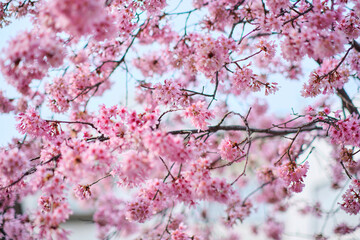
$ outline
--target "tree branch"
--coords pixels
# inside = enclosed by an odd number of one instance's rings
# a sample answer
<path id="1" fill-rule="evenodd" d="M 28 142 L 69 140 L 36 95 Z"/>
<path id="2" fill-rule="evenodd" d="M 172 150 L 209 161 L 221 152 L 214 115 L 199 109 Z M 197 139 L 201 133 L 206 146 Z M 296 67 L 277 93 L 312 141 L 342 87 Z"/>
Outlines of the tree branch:
<path id="1" fill-rule="evenodd" d="M 229 125 L 227 126 L 211 126 L 206 130 L 193 129 L 185 130 L 179 130 L 169 131 L 168 134 L 192 134 L 208 132 L 208 133 L 212 132 L 223 131 L 247 131 L 247 130 L 246 126 L 236 125 Z M 308 126 L 304 127 L 305 126 L 298 126 L 300 127 L 290 129 L 282 130 L 274 130 L 267 128 L 268 129 L 254 128 L 249 128 L 249 130 L 253 133 L 261 133 L 274 135 L 279 136 L 295 133 L 299 132 L 298 131 L 302 132 L 306 132 L 318 130 L 323 130 L 323 128 L 322 127 L 312 126 L 313 127 Z"/>

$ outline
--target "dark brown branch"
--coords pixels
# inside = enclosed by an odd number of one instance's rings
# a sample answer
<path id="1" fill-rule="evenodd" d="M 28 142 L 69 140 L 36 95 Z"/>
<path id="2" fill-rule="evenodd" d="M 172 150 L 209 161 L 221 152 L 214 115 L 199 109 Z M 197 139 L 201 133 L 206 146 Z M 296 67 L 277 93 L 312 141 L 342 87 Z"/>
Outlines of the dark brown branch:
<path id="1" fill-rule="evenodd" d="M 286 24 L 294 21 L 298 18 L 304 15 L 312 10 L 313 6 L 310 6 L 308 9 L 294 17 L 284 22 L 283 25 L 287 25 Z"/>
<path id="2" fill-rule="evenodd" d="M 193 94 L 188 94 L 188 96 L 199 95 L 207 97 L 213 97 L 213 94 L 206 94 L 202 92 L 204 91 L 200 92 L 195 91 L 191 90 L 185 89 L 179 89 L 182 91 L 188 92 Z"/>
<path id="3" fill-rule="evenodd" d="M 70 121 L 54 120 L 44 120 L 47 122 L 61 123 L 72 124 L 82 124 L 91 126 L 93 128 L 99 132 L 99 131 L 94 125 L 94 124 L 88 122 L 76 121 Z"/>
<path id="4" fill-rule="evenodd" d="M 175 162 L 170 166 L 170 170 L 166 176 L 164 177 L 163 182 L 164 183 L 165 183 L 167 179 L 170 175 L 170 172 L 175 164 Z M 160 189 L 157 189 L 157 190 L 152 200 L 155 200 L 157 196 L 158 192 L 159 194 Z"/>
<path id="5" fill-rule="evenodd" d="M 160 159 L 164 165 L 166 169 L 167 170 L 169 175 L 170 175 L 175 182 L 176 178 L 171 174 L 171 171 L 166 164 L 162 157 L 159 156 Z"/>
<path id="6" fill-rule="evenodd" d="M 252 142 L 251 136 L 252 132 L 251 131 L 247 120 L 249 116 L 251 109 L 251 107 L 248 111 L 247 115 L 244 118 L 242 115 L 238 114 L 236 115 L 239 115 L 243 121 L 246 128 L 247 136 L 246 141 L 248 145 L 246 156 L 245 164 L 243 170 L 239 176 L 231 183 L 231 185 L 235 184 L 240 178 L 241 177 L 245 175 L 247 167 L 249 160 L 249 155 Z"/>
<path id="7" fill-rule="evenodd" d="M 192 134 L 208 132 L 227 131 L 247 131 L 247 129 L 245 126 L 237 125 L 229 125 L 227 126 L 211 126 L 206 130 L 193 129 L 185 130 L 181 130 L 169 131 L 168 134 Z M 279 136 L 295 133 L 299 131 L 300 128 L 300 132 L 305 132 L 317 130 L 324 130 L 322 129 L 324 128 L 315 126 L 309 127 L 300 126 L 297 128 L 282 130 L 262 129 L 258 128 L 249 128 L 249 130 L 253 133 L 261 133 L 274 135 Z"/>
<path id="8" fill-rule="evenodd" d="M 82 89 L 80 93 L 70 100 L 67 101 L 70 102 L 74 101 L 81 96 L 86 94 L 90 92 L 91 90 L 95 88 L 96 90 L 96 92 L 99 87 L 104 81 L 101 81 L 93 85 L 86 87 L 83 89 Z"/>
<path id="9" fill-rule="evenodd" d="M 88 185 L 88 187 L 90 187 L 104 179 L 108 178 L 109 177 L 113 175 L 110 174 L 108 174 L 103 177 Z"/>
<path id="10" fill-rule="evenodd" d="M 350 52 L 354 47 L 354 45 L 350 45 L 352 46 L 347 50 L 345 54 L 340 61 L 336 66 L 336 67 L 326 74 L 321 76 L 320 75 L 320 79 L 322 79 L 326 77 L 330 76 L 335 73 L 345 60 L 348 55 Z"/>
<path id="11" fill-rule="evenodd" d="M 340 163 L 346 174 L 349 179 L 351 180 L 352 178 L 351 174 L 350 174 L 345 166 L 341 160 Z"/>
<path id="12" fill-rule="evenodd" d="M 353 40 L 352 45 L 353 45 L 355 50 L 359 52 L 360 52 L 360 45 L 357 41 Z"/>
<path id="13" fill-rule="evenodd" d="M 218 77 L 218 73 L 220 72 L 216 72 L 216 74 L 215 81 L 216 81 L 214 90 L 212 98 L 208 106 L 208 108 L 209 108 L 214 100 L 217 100 L 215 99 L 218 87 L 219 82 Z"/>
<path id="14" fill-rule="evenodd" d="M 358 109 L 355 106 L 347 93 L 344 89 L 345 88 L 340 88 L 342 89 L 337 89 L 337 94 L 341 99 L 343 105 L 350 113 L 351 114 L 355 113 L 355 114 L 359 115 Z"/>
<path id="15" fill-rule="evenodd" d="M 241 155 L 243 156 L 238 157 L 234 160 L 225 164 L 218 166 L 212 166 L 216 164 L 216 162 L 220 161 L 222 159 L 220 158 L 218 159 L 211 164 L 209 168 L 210 170 L 217 169 L 225 167 L 230 166 L 235 163 L 240 162 L 238 161 L 242 159 L 243 158 L 247 156 L 245 155 Z"/>
<path id="16" fill-rule="evenodd" d="M 55 161 L 60 158 L 61 155 L 59 154 L 44 162 L 42 162 L 31 168 L 21 175 L 18 179 L 6 186 L 0 188 L 0 190 L 2 190 L 8 188 L 17 184 L 18 183 L 27 176 L 32 174 L 36 172 L 37 170 L 37 166 L 42 165 L 44 165 L 50 162 Z"/>
<path id="17" fill-rule="evenodd" d="M 163 113 L 162 113 L 158 119 L 158 123 L 156 125 L 156 129 L 158 129 L 160 125 L 162 117 L 168 113 L 181 110 L 182 109 L 171 109 L 167 111 L 166 111 Z"/>
<path id="18" fill-rule="evenodd" d="M 247 60 L 252 57 L 262 52 L 262 50 L 260 50 L 251 55 L 242 59 L 241 59 L 235 61 L 230 62 L 232 63 L 237 63 L 238 62 Z"/>
<path id="19" fill-rule="evenodd" d="M 264 183 L 260 186 L 248 194 L 244 199 L 242 203 L 242 206 L 244 206 L 244 205 L 249 198 L 250 197 L 257 192 L 263 188 L 267 185 L 271 183 L 275 180 L 277 179 L 275 178 L 273 178 L 273 179 L 269 181 Z"/>

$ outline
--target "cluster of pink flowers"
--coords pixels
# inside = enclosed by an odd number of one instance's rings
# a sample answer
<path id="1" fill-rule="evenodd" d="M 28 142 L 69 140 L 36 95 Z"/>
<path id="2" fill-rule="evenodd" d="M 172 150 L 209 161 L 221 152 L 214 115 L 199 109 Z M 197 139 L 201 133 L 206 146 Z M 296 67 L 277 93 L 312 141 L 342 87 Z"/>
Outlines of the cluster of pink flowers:
<path id="1" fill-rule="evenodd" d="M 243 222 L 247 216 L 248 217 L 251 213 L 251 210 L 253 206 L 253 205 L 250 201 L 244 202 L 243 203 L 239 197 L 233 197 L 231 201 L 229 202 L 229 206 L 226 211 L 227 212 L 227 216 L 225 220 L 226 224 L 233 226 L 237 221 L 238 220 L 241 222 Z"/>
<path id="2" fill-rule="evenodd" d="M 360 16 L 357 15 L 355 11 L 350 11 L 350 13 L 343 18 L 340 22 L 338 26 L 339 30 L 346 34 L 349 39 L 357 39 L 360 35 Z"/>
<path id="3" fill-rule="evenodd" d="M 2 91 L 0 89 L 0 113 L 8 113 L 14 110 L 15 108 L 12 104 L 11 100 L 7 98 L 4 96 Z"/>
<path id="4" fill-rule="evenodd" d="M 289 5 L 289 1 L 285 0 L 275 0 L 271 1 L 267 1 L 267 6 L 269 7 L 270 11 L 276 14 L 278 14 L 282 11 L 281 10 L 287 9 L 287 8 Z"/>
<path id="5" fill-rule="evenodd" d="M 239 20 L 240 13 L 236 6 L 237 6 L 238 2 L 233 0 L 229 1 L 230 0 L 221 0 L 217 1 L 207 1 L 207 8 L 209 13 L 202 22 L 205 28 L 211 30 L 217 30 L 224 31 L 225 27 L 230 26 L 235 23 Z M 206 1 L 193 1 L 195 6 L 201 6 Z"/>
<path id="6" fill-rule="evenodd" d="M 14 209 L 8 209 L 8 210 L 4 212 L 0 218 L 0 226 L 2 230 L 0 233 L 0 237 L 4 239 L 16 239 L 29 240 L 33 239 L 32 236 L 32 231 L 33 231 L 32 227 L 30 223 L 26 221 L 28 216 L 24 215 L 20 215 L 16 216 L 15 211 Z"/>
<path id="7" fill-rule="evenodd" d="M 350 69 L 355 72 L 356 75 L 360 70 L 360 53 L 358 52 L 353 51 L 353 53 L 352 51 L 350 55 L 349 53 L 349 57 L 345 60 L 349 63 L 350 66 Z"/>
<path id="8" fill-rule="evenodd" d="M 98 236 L 102 239 L 106 237 L 109 232 L 113 229 L 115 229 L 122 232 L 122 236 L 126 236 L 132 233 L 137 229 L 135 225 L 126 220 L 125 212 L 124 209 L 125 203 L 111 194 L 106 194 L 100 197 L 97 203 L 98 207 L 94 215 L 94 221 L 96 225 L 99 232 Z"/>
<path id="9" fill-rule="evenodd" d="M 26 159 L 24 155 L 16 148 L 8 150 L 2 148 L 1 150 L 0 148 L 0 172 L 2 177 L 0 180 L 0 185 L 5 186 L 15 180 L 23 174 L 28 168 L 30 164 L 29 163 Z"/>
<path id="10" fill-rule="evenodd" d="M 334 71 L 339 62 L 334 59 L 326 59 L 318 69 L 312 73 L 311 72 L 310 78 L 308 84 L 305 84 L 302 91 L 302 95 L 306 97 L 314 97 L 320 94 L 329 94 L 333 93 L 337 89 L 341 89 L 348 80 L 349 75 L 349 71 L 346 67 L 341 67 Z"/>
<path id="11" fill-rule="evenodd" d="M 291 196 L 290 195 L 290 190 L 289 192 L 288 187 L 285 182 L 280 179 L 275 179 L 277 180 L 272 179 L 272 182 L 264 188 L 262 192 L 256 199 L 260 202 L 264 202 L 272 204 L 280 203 L 285 199 L 286 199 Z"/>
<path id="12" fill-rule="evenodd" d="M 314 205 L 310 205 L 308 204 L 298 211 L 302 214 L 312 214 L 313 216 L 320 217 L 322 216 L 323 212 L 321 208 L 320 202 L 316 202 Z"/>
<path id="13" fill-rule="evenodd" d="M 110 153 L 106 144 L 99 142 L 95 142 L 88 145 L 85 141 L 77 140 L 70 140 L 72 141 L 64 142 L 61 146 L 61 158 L 58 165 L 58 171 L 68 178 L 69 182 L 77 183 L 81 181 L 85 176 L 89 177 L 94 176 L 103 176 L 109 171 L 112 164 L 114 160 L 114 156 Z"/>
<path id="14" fill-rule="evenodd" d="M 193 39 L 192 39 L 195 51 L 194 61 L 197 70 L 201 72 L 208 78 L 214 78 L 216 72 L 222 68 L 224 64 L 229 62 L 229 50 L 236 50 L 236 45 L 234 41 L 230 38 L 226 38 L 222 36 L 215 40 L 209 36 L 195 35 Z"/>
<path id="15" fill-rule="evenodd" d="M 208 159 L 204 158 L 201 158 L 191 164 L 191 168 L 187 171 L 183 173 L 184 178 L 190 183 L 194 192 L 193 195 L 196 199 L 200 199 L 204 200 L 206 199 L 226 204 L 230 200 L 234 193 L 234 190 L 230 184 L 223 178 L 212 178 L 209 171 L 210 163 Z"/>
<path id="16" fill-rule="evenodd" d="M 275 179 L 275 168 L 273 167 L 263 167 L 257 171 L 257 178 L 258 178 L 260 182 L 265 183 L 265 182 L 269 182 Z"/>
<path id="17" fill-rule="evenodd" d="M 241 156 L 244 152 L 240 147 L 238 143 L 227 138 L 224 138 L 219 145 L 219 152 L 222 158 L 228 161 L 234 161 Z"/>
<path id="18" fill-rule="evenodd" d="M 309 35 L 305 35 L 304 39 L 310 40 L 314 40 L 307 43 L 305 42 L 307 54 L 311 57 L 315 59 L 320 59 L 330 57 L 339 53 L 344 50 L 344 46 L 347 42 L 346 36 L 343 34 L 333 34 L 334 30 L 333 31 L 334 26 L 338 26 L 343 16 L 344 10 L 343 5 L 340 1 L 335 8 L 334 6 L 331 7 L 329 2 L 324 2 L 318 1 L 313 3 L 313 5 L 308 4 L 304 10 L 311 8 L 310 12 L 302 17 L 301 21 L 308 21 L 304 24 L 307 28 Z"/>
<path id="19" fill-rule="evenodd" d="M 230 184 L 226 183 L 226 180 L 222 178 L 211 178 L 207 169 L 209 164 L 206 159 L 199 159 L 198 163 L 203 164 L 200 168 L 194 164 L 189 170 L 183 173 L 183 176 L 180 176 L 167 183 L 155 179 L 146 181 L 139 191 L 136 198 L 127 204 L 126 218 L 132 221 L 143 222 L 155 214 L 170 206 L 174 202 L 178 203 L 180 202 L 193 205 L 195 200 L 208 200 L 215 201 L 226 204 L 232 198 L 234 191 Z"/>
<path id="20" fill-rule="evenodd" d="M 142 58 L 138 58 L 134 60 L 133 65 L 140 70 L 144 77 L 152 77 L 156 74 L 157 75 L 161 75 L 168 71 L 169 70 L 165 61 L 163 57 L 156 55 L 158 54 L 153 53 L 153 54 L 146 55 Z"/>
<path id="21" fill-rule="evenodd" d="M 64 192 L 66 189 L 66 187 L 63 175 L 56 173 L 54 173 L 51 169 L 47 168 L 50 167 L 45 165 L 37 168 L 36 174 L 33 180 L 34 180 L 33 184 L 29 187 L 32 187 L 34 191 L 40 189 L 42 190 L 43 196 L 51 200 L 54 198 L 49 198 L 50 196 L 63 198 L 64 196 Z"/>
<path id="22" fill-rule="evenodd" d="M 228 183 L 226 181 L 224 178 L 213 178 L 207 179 L 205 178 L 199 182 L 196 188 L 197 188 L 196 191 L 200 199 L 206 199 L 212 201 L 214 201 L 226 204 L 234 193 L 232 186 Z"/>
<path id="23" fill-rule="evenodd" d="M 178 180 L 174 183 L 168 184 L 165 183 L 159 179 L 153 179 L 146 182 L 139 191 L 135 199 L 128 203 L 126 209 L 126 216 L 128 220 L 132 221 L 141 222 L 145 221 L 153 215 L 163 210 L 172 205 L 173 202 L 177 202 L 182 201 L 191 203 L 190 201 L 191 197 L 190 186 L 188 186 L 187 182 L 183 180 Z"/>
<path id="24" fill-rule="evenodd" d="M 81 1 L 70 1 L 72 0 L 60 1 L 56 0 L 47 3 L 44 7 L 43 11 L 41 11 L 40 20 L 43 25 L 51 28 L 57 31 L 65 31 L 74 36 L 78 37 L 89 34 L 96 33 L 97 26 L 107 22 L 107 14 L 104 3 L 95 0 L 89 1 L 79 0 Z"/>
<path id="25" fill-rule="evenodd" d="M 178 33 L 172 30 L 172 29 L 169 25 L 164 23 L 166 25 L 162 26 L 159 26 L 159 21 L 161 21 L 162 20 L 158 18 L 154 18 L 149 20 L 148 27 L 141 32 L 138 38 L 141 44 L 150 44 L 156 41 L 162 44 L 164 44 L 168 45 L 178 37 Z"/>
<path id="26" fill-rule="evenodd" d="M 66 239 L 69 232 L 60 228 L 60 224 L 65 222 L 69 217 L 73 213 L 69 205 L 64 198 L 60 197 L 51 197 L 43 196 L 39 198 L 38 204 L 40 209 L 35 213 L 35 221 L 39 229 L 37 230 L 39 231 L 38 236 L 43 239 L 50 239 L 55 234 L 58 239 Z"/>
<path id="27" fill-rule="evenodd" d="M 195 64 L 196 63 L 194 54 L 196 50 L 187 43 L 189 42 L 184 40 L 180 40 L 175 49 L 170 50 L 170 48 L 167 52 L 168 61 L 174 69 L 183 69 L 184 73 L 189 76 L 195 76 L 198 72 L 196 67 Z"/>
<path id="28" fill-rule="evenodd" d="M 281 53 L 284 58 L 289 61 L 293 62 L 297 62 L 301 60 L 306 55 L 306 51 L 304 51 L 304 47 L 301 45 L 306 44 L 302 41 L 304 41 L 303 36 L 298 34 L 296 30 L 294 30 L 296 29 L 289 31 L 281 44 Z"/>
<path id="29" fill-rule="evenodd" d="M 61 77 L 55 77 L 51 83 L 46 83 L 45 88 L 48 95 L 48 106 L 50 110 L 56 113 L 65 113 L 71 106 L 71 102 L 74 108 L 79 108 L 79 106 L 87 101 L 89 96 L 96 94 L 100 95 L 112 85 L 109 81 L 105 81 L 104 75 L 91 71 L 89 65 L 86 63 L 78 65 L 75 71 Z"/>
<path id="30" fill-rule="evenodd" d="M 69 109 L 70 105 L 68 97 L 69 90 L 69 86 L 65 79 L 63 78 L 55 78 L 52 84 L 47 84 L 46 86 L 46 90 L 50 95 L 51 97 L 49 98 L 48 105 L 52 112 L 61 113 L 66 111 Z"/>
<path id="31" fill-rule="evenodd" d="M 360 131 L 359 127 L 360 125 L 360 121 L 359 117 L 355 115 L 352 115 L 347 118 L 343 120 L 342 119 L 333 124 L 335 125 L 330 127 L 329 134 L 333 143 L 335 144 L 348 145 L 360 146 Z"/>
<path id="32" fill-rule="evenodd" d="M 29 94 L 30 88 L 29 84 L 31 83 L 33 79 L 38 79 L 40 80 L 45 77 L 47 72 L 50 67 L 59 67 L 63 62 L 65 55 L 65 50 L 59 38 L 54 34 L 47 32 L 39 32 L 34 29 L 30 32 L 24 32 L 11 40 L 8 47 L 5 51 L 5 58 L 0 59 L 0 64 L 2 72 L 7 82 L 15 87 L 20 92 L 24 94 Z"/>
<path id="33" fill-rule="evenodd" d="M 340 4 L 338 5 L 336 10 L 332 11 L 329 11 L 330 3 L 328 2 L 314 1 L 313 5 L 311 6 L 313 11 L 306 16 L 309 20 L 313 20 L 313 22 L 307 24 L 320 29 L 325 29 L 331 27 L 331 24 L 333 24 L 334 20 L 339 20 L 340 15 L 341 17 L 341 13 L 343 10 L 343 6 Z"/>
<path id="34" fill-rule="evenodd" d="M 146 152 L 138 152 L 131 150 L 124 154 L 122 159 L 120 165 L 115 168 L 112 172 L 112 175 L 120 177 L 118 184 L 132 187 L 144 182 L 150 174 L 150 172 L 153 168 L 153 163 Z"/>
<path id="35" fill-rule="evenodd" d="M 272 41 L 267 41 L 266 39 L 262 38 L 261 38 L 257 44 L 254 46 L 260 49 L 264 54 L 265 52 L 265 56 L 267 59 L 271 59 L 275 57 L 276 49 L 275 43 Z"/>
<path id="36" fill-rule="evenodd" d="M 157 180 L 154 180 L 146 182 L 148 183 L 139 193 L 133 201 L 128 203 L 126 207 L 126 219 L 131 222 L 134 221 L 142 223 L 149 219 L 155 213 L 162 210 L 166 207 L 169 202 L 165 200 L 165 196 L 161 193 L 163 192 L 161 188 L 164 184 Z"/>
<path id="37" fill-rule="evenodd" d="M 53 134 L 57 134 L 54 132 L 54 128 L 51 124 L 40 118 L 40 117 L 34 108 L 28 108 L 25 113 L 20 113 L 16 116 L 16 120 L 18 121 L 17 127 L 16 125 L 18 131 L 23 134 L 28 134 L 32 136 L 39 137 L 51 138 Z"/>
<path id="38" fill-rule="evenodd" d="M 284 33 L 285 38 L 282 43 L 282 54 L 285 59 L 292 61 L 299 61 L 306 55 L 316 60 L 319 59 L 328 58 L 337 54 L 344 50 L 344 45 L 348 41 L 344 34 L 334 34 L 332 29 L 337 19 L 339 21 L 342 13 L 342 6 L 333 11 L 329 11 L 329 8 L 326 3 L 321 5 L 320 1 L 314 3 L 313 6 L 308 5 L 304 6 L 303 11 L 311 8 L 311 11 L 295 20 L 302 23 L 301 32 L 293 28 L 288 28 Z"/>
<path id="39" fill-rule="evenodd" d="M 348 148 L 342 147 L 337 154 L 338 154 L 338 156 L 337 160 L 341 162 L 340 163 L 344 165 L 349 173 L 352 174 L 356 175 L 360 170 L 360 163 L 359 161 L 354 159 L 354 154 L 353 150 Z"/>
<path id="40" fill-rule="evenodd" d="M 249 65 L 248 65 L 237 69 L 231 79 L 232 86 L 231 87 L 231 92 L 237 95 L 243 93 L 253 92 L 257 92 L 261 90 L 261 88 L 265 88 L 265 95 L 271 94 L 276 92 L 278 89 L 277 84 L 276 82 L 268 83 L 264 83 L 260 81 L 257 75 L 253 73 L 252 69 L 249 68 Z"/>
<path id="41" fill-rule="evenodd" d="M 252 69 L 251 69 L 246 66 L 243 67 L 238 69 L 237 69 L 232 78 L 232 91 L 237 94 L 239 94 L 249 89 L 250 90 L 254 92 L 260 91 L 261 87 L 260 83 L 257 79 L 257 75 L 253 73 Z"/>
<path id="42" fill-rule="evenodd" d="M 185 116 L 191 118 L 191 120 L 194 126 L 199 129 L 204 130 L 208 128 L 206 127 L 210 124 L 206 121 L 213 119 L 211 118 L 214 118 L 214 113 L 213 115 L 212 111 L 208 110 L 206 106 L 206 102 L 202 101 L 196 101 L 198 102 L 192 104 L 188 107 L 186 108 L 185 112 Z"/>
<path id="43" fill-rule="evenodd" d="M 309 166 L 308 161 L 301 165 L 298 165 L 294 162 L 290 161 L 280 166 L 279 171 L 279 175 L 285 182 L 289 189 L 293 192 L 297 192 L 297 193 L 302 191 L 305 185 L 303 182 L 309 168 Z"/>
<path id="44" fill-rule="evenodd" d="M 64 80 L 68 86 L 72 86 L 68 88 L 68 100 L 75 100 L 79 103 L 85 102 L 88 98 L 86 93 L 90 93 L 86 90 L 94 89 L 95 90 L 89 92 L 96 96 L 96 95 L 100 95 L 106 90 L 110 88 L 111 84 L 110 82 L 106 80 L 107 73 L 105 69 L 102 74 L 97 73 L 97 72 L 92 70 L 90 65 L 88 63 L 80 64 L 76 67 L 76 70 L 68 74 Z M 56 91 L 62 91 L 57 88 L 52 89 Z M 52 92 L 51 95 L 55 95 Z M 97 86 L 96 88 L 93 86 Z"/>
<path id="45" fill-rule="evenodd" d="M 187 96 L 186 96 L 184 91 L 180 90 L 183 88 L 182 85 L 174 80 L 165 80 L 163 85 L 159 83 L 153 86 L 155 88 L 153 93 L 156 100 L 157 101 L 164 104 L 174 105 L 187 106 L 189 105 L 189 101 Z"/>
<path id="46" fill-rule="evenodd" d="M 284 224 L 281 223 L 272 218 L 268 218 L 266 222 L 265 221 L 264 230 L 265 232 L 267 237 L 272 238 L 270 239 L 278 240 L 282 239 L 282 235 L 284 230 Z"/>
<path id="47" fill-rule="evenodd" d="M 124 122 L 125 122 L 128 115 L 129 114 L 126 108 L 120 108 L 114 105 L 114 106 L 108 108 L 104 105 L 100 105 L 99 114 L 94 120 L 94 123 L 97 128 L 103 133 L 111 137 L 123 137 L 125 133 L 126 129 Z M 122 121 L 114 121 L 116 120 L 118 116 Z"/>
<path id="48" fill-rule="evenodd" d="M 340 204 L 341 209 L 350 214 L 351 216 L 352 214 L 356 215 L 359 213 L 360 209 L 360 181 L 356 179 L 353 179 L 349 187 L 343 195 L 342 194 L 343 203 Z"/>
<path id="49" fill-rule="evenodd" d="M 355 231 L 358 227 L 351 227 L 346 224 L 346 223 L 342 223 L 338 225 L 337 225 L 334 230 L 334 233 L 341 235 L 344 235 L 349 234 Z"/>
<path id="50" fill-rule="evenodd" d="M 76 197 L 81 200 L 86 200 L 90 199 L 92 194 L 90 188 L 90 186 L 86 185 L 76 185 L 78 186 L 74 187 L 74 192 Z"/>
<path id="51" fill-rule="evenodd" d="M 193 238 L 194 240 L 194 238 L 190 236 L 185 232 L 186 228 L 182 225 L 180 225 L 178 229 L 174 230 L 171 234 L 171 240 L 185 240 Z"/>
<path id="52" fill-rule="evenodd" d="M 321 32 L 320 36 L 316 36 L 316 39 L 312 45 L 313 49 L 312 48 L 313 53 L 309 53 L 310 56 L 315 59 L 324 58 L 329 58 L 343 51 L 344 49 L 344 45 L 347 41 L 347 39 L 341 34 L 333 34 L 332 32 L 324 31 L 325 32 Z"/>
<path id="53" fill-rule="evenodd" d="M 136 11 L 136 6 L 135 2 L 129 4 L 129 6 L 125 6 L 122 2 L 123 1 L 113 1 L 114 3 L 112 6 L 118 14 L 117 13 L 116 19 L 117 23 L 116 28 L 117 26 L 120 30 L 120 36 L 121 36 L 126 39 L 129 35 L 135 28 L 137 25 L 132 21 L 135 17 Z"/>
<path id="54" fill-rule="evenodd" d="M 168 191 L 174 198 L 177 201 L 189 204 L 190 205 L 194 205 L 194 193 L 192 187 L 192 183 L 188 180 L 183 177 L 179 177 L 168 186 Z"/>
<path id="55" fill-rule="evenodd" d="M 149 14 L 150 16 L 153 15 L 159 14 L 161 10 L 167 6 L 166 0 L 147 0 L 149 1 L 140 2 L 144 5 L 139 6 L 144 10 L 146 10 Z"/>
<path id="56" fill-rule="evenodd" d="M 306 120 L 310 122 L 316 120 L 314 119 L 322 120 L 326 119 L 326 116 L 329 116 L 330 112 L 331 114 L 331 109 L 328 107 L 323 107 L 325 108 L 321 111 L 317 112 L 312 106 L 309 106 L 305 108 L 305 116 Z M 340 117 L 339 116 L 338 112 L 335 113 L 336 117 Z"/>
<path id="57" fill-rule="evenodd" d="M 169 160 L 173 162 L 183 163 L 187 162 L 191 159 L 193 151 L 192 147 L 185 147 L 184 142 L 182 138 L 178 136 L 169 135 L 165 133 L 160 131 L 156 131 L 149 134 L 144 135 L 143 143 L 145 148 L 149 150 L 151 156 L 162 157 Z"/>
<path id="58" fill-rule="evenodd" d="M 130 131 L 137 132 L 141 133 L 142 132 L 146 130 L 149 130 L 149 128 L 154 127 L 158 122 L 158 114 L 157 110 L 145 109 L 145 111 L 146 112 L 137 114 L 136 111 L 129 112 L 128 117 L 127 115 L 126 121 Z"/>

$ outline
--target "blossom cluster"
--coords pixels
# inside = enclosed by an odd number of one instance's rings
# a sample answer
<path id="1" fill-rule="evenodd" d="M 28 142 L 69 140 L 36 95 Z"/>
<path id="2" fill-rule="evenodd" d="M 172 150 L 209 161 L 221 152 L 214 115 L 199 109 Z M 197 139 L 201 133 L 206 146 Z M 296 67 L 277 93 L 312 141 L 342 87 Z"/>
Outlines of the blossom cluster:
<path id="1" fill-rule="evenodd" d="M 349 74 L 349 69 L 345 68 L 336 69 L 339 63 L 335 60 L 331 59 L 330 60 L 326 60 L 322 63 L 321 67 L 312 73 L 309 80 L 309 83 L 304 85 L 303 89 L 302 94 L 307 97 L 314 97 L 320 94 L 329 94 L 333 93 L 337 89 L 341 89 L 348 80 Z"/>
<path id="2" fill-rule="evenodd" d="M 285 182 L 288 186 L 290 191 L 297 192 L 301 192 L 303 188 L 305 185 L 303 182 L 308 170 L 309 166 L 308 162 L 305 162 L 303 165 L 297 166 L 297 164 L 293 162 L 289 161 L 288 163 L 282 165 L 280 169 L 279 170 L 279 175 Z"/>
<path id="3" fill-rule="evenodd" d="M 343 201 L 340 205 L 341 209 L 342 209 L 348 213 L 351 214 L 358 214 L 360 210 L 360 184 L 359 180 L 356 180 L 356 179 L 352 181 L 351 184 L 344 194 L 343 193 L 342 198 Z"/>
<path id="4" fill-rule="evenodd" d="M 241 156 L 244 152 L 240 147 L 238 143 L 229 139 L 223 139 L 221 143 L 219 145 L 220 154 L 222 158 L 227 160 L 230 161 L 234 161 Z"/>
<path id="5" fill-rule="evenodd" d="M 352 115 L 348 117 L 349 118 L 338 120 L 330 129 L 329 134 L 333 142 L 339 144 L 345 145 L 349 145 L 360 146 L 360 132 L 359 127 L 360 121 L 358 116 Z"/>
<path id="6" fill-rule="evenodd" d="M 78 37 L 89 34 L 95 34 L 96 40 L 101 40 L 109 34 L 113 27 L 111 24 L 112 20 L 110 16 L 108 16 L 104 4 L 98 1 L 74 1 L 69 0 L 65 1 L 53 1 L 49 2 L 43 6 L 44 8 L 40 16 L 40 21 L 44 26 L 49 27 L 56 31 L 65 31 L 74 36 Z M 104 32 L 105 28 L 107 32 Z M 72 23 L 76 22 L 76 24 Z"/>
<path id="7" fill-rule="evenodd" d="M 30 94 L 30 89 L 29 84 L 35 79 L 41 80 L 45 77 L 50 67 L 58 67 L 62 64 L 65 57 L 65 50 L 60 39 L 55 34 L 46 32 L 38 32 L 35 28 L 32 31 L 24 32 L 17 37 L 11 40 L 7 49 L 6 50 L 6 58 L 0 59 L 1 70 L 6 80 L 20 92 L 24 94 Z"/>
<path id="8" fill-rule="evenodd" d="M 47 138 L 51 137 L 53 134 L 57 134 L 54 131 L 54 127 L 56 130 L 56 123 L 53 127 L 51 124 L 40 118 L 39 114 L 36 112 L 34 108 L 28 108 L 26 112 L 24 113 L 19 113 L 17 117 L 16 116 L 18 123 L 17 128 L 20 133 L 25 134 L 29 134 L 36 137 L 41 137 L 43 136 Z"/>
<path id="9" fill-rule="evenodd" d="M 211 110 L 206 109 L 206 102 L 200 101 L 197 102 L 192 104 L 188 107 L 186 108 L 185 112 L 185 116 L 191 118 L 191 120 L 194 126 L 199 129 L 204 130 L 206 129 L 209 124 L 207 121 L 212 119 L 214 116 Z"/>

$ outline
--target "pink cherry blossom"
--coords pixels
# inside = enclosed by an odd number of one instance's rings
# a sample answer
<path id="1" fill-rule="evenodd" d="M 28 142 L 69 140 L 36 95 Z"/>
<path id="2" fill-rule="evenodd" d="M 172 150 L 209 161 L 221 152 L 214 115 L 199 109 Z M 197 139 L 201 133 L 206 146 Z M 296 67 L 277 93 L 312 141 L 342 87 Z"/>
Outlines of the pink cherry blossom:
<path id="1" fill-rule="evenodd" d="M 214 116 L 212 112 L 206 108 L 206 103 L 202 101 L 199 101 L 195 103 L 186 108 L 185 115 L 186 117 L 190 117 L 193 124 L 196 128 L 203 130 L 205 130 L 209 124 L 206 120 L 211 120 Z"/>
<path id="2" fill-rule="evenodd" d="M 51 124 L 40 118 L 40 117 L 34 108 L 28 108 L 26 112 L 24 113 L 19 113 L 17 117 L 16 118 L 18 122 L 17 128 L 20 132 L 24 134 L 27 133 L 33 136 L 41 137 L 42 136 L 49 138 L 54 134 L 55 134 L 54 129 L 51 125 Z M 56 129 L 56 124 L 55 127 Z"/>
<path id="3" fill-rule="evenodd" d="M 264 228 L 266 234 L 268 238 L 276 240 L 280 240 L 283 232 L 284 226 L 283 224 L 276 221 L 275 219 L 270 218 L 268 219 L 267 219 L 266 223 L 264 226 L 265 230 Z"/>
<path id="4" fill-rule="evenodd" d="M 351 214 L 355 214 L 355 215 L 359 213 L 360 209 L 360 183 L 359 181 L 355 179 L 355 180 L 352 181 L 349 187 L 346 191 L 342 196 L 342 198 L 343 202 L 340 205 L 341 209 L 342 209 L 348 213 Z"/>
<path id="5" fill-rule="evenodd" d="M 234 161 L 241 156 L 244 152 L 241 148 L 240 149 L 239 143 L 232 141 L 229 139 L 223 139 L 219 146 L 220 154 L 222 158 L 227 160 L 230 161 Z"/>
<path id="6" fill-rule="evenodd" d="M 290 190 L 296 192 L 300 192 L 302 191 L 304 186 L 305 186 L 303 182 L 309 168 L 309 164 L 306 161 L 303 165 L 297 166 L 297 164 L 293 162 L 289 161 L 288 163 L 282 165 L 279 169 L 279 175 L 285 182 L 288 186 Z"/>

